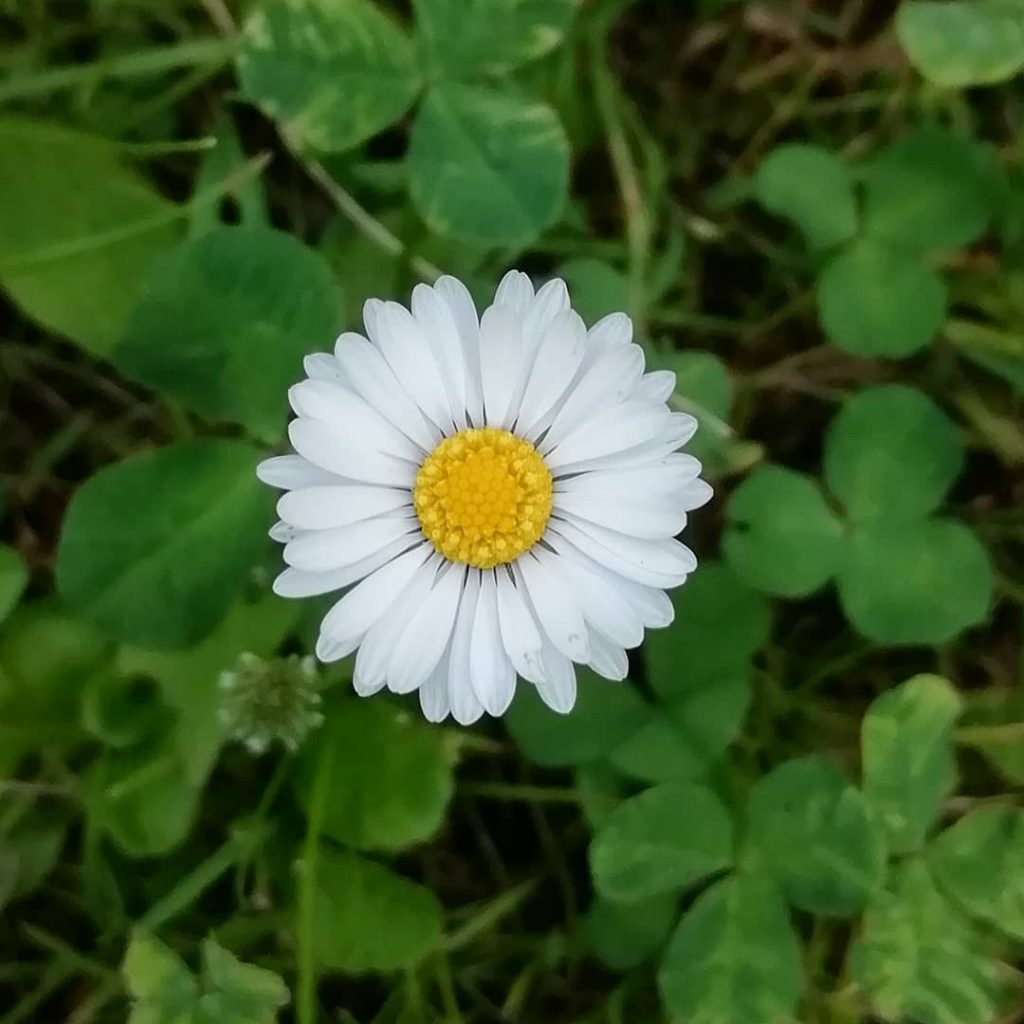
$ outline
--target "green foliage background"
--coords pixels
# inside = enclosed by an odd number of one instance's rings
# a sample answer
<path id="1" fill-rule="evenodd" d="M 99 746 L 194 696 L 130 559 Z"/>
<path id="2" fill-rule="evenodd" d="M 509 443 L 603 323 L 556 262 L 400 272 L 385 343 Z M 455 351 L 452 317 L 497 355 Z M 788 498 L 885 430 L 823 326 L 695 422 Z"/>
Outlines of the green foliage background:
<path id="1" fill-rule="evenodd" d="M 666 0 L 9 0 L 0 4 L 0 901 L 0 1023 L 136 1024 L 674 1022 L 678 1024 L 992 1024 L 1024 1017 L 1024 662 L 1024 151 L 1023 0 L 756 2 Z M 689 527 L 702 567 L 674 597 L 676 623 L 650 635 L 621 686 L 583 675 L 576 711 L 560 718 L 523 686 L 506 720 L 465 730 L 424 724 L 413 702 L 352 697 L 347 662 L 309 683 L 293 656 L 309 654 L 323 601 L 287 602 L 270 595 L 272 498 L 252 470 L 284 437 L 287 387 L 372 296 L 404 300 L 415 282 L 454 272 L 483 300 L 513 264 L 541 279 L 561 274 L 587 321 L 619 308 L 631 313 L 649 365 L 677 372 L 675 404 L 702 422 L 693 446 L 717 492 Z M 250 730 L 271 705 L 259 679 L 293 699 L 279 742 L 260 755 Z M 243 654 L 269 660 L 253 689 L 221 689 Z"/>

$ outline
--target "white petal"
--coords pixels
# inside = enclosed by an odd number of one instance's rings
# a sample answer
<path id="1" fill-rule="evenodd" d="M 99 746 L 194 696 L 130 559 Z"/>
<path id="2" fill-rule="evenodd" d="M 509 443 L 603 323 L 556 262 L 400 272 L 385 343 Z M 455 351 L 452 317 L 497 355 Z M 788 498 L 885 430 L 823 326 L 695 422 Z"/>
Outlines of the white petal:
<path id="1" fill-rule="evenodd" d="M 513 565 L 513 571 L 518 582 L 514 583 L 505 571 L 497 574 L 497 602 L 500 630 L 503 644 L 509 659 L 519 675 L 535 684 L 543 675 L 541 652 L 543 648 L 543 638 L 523 595 L 525 584 Z"/>
<path id="2" fill-rule="evenodd" d="M 632 397 L 637 400 L 655 403 L 666 403 L 674 393 L 676 386 L 676 375 L 673 371 L 665 370 L 659 370 L 644 375 L 635 385 Z"/>
<path id="3" fill-rule="evenodd" d="M 672 588 L 682 583 L 695 566 L 695 559 L 686 547 L 674 540 L 653 541 L 630 538 L 594 525 L 588 525 L 552 520 L 548 532 L 564 538 L 598 563 L 634 582 L 662 589 Z"/>
<path id="4" fill-rule="evenodd" d="M 628 658 L 625 651 L 605 638 L 599 633 L 592 631 L 590 636 L 591 656 L 589 667 L 601 677 L 614 681 L 621 681 L 625 679 L 628 673 Z"/>
<path id="5" fill-rule="evenodd" d="M 573 311 L 567 310 L 554 318 L 549 325 L 538 349 L 527 379 L 517 419 L 517 431 L 527 435 L 555 406 L 574 378 L 582 363 L 587 330 L 580 317 Z"/>
<path id="6" fill-rule="evenodd" d="M 441 560 L 436 556 L 431 556 L 417 572 L 386 614 L 382 616 L 363 638 L 357 653 L 353 681 L 356 692 L 363 696 L 378 692 L 388 682 L 388 668 L 396 647 L 409 627 L 410 619 L 427 599 Z"/>
<path id="7" fill-rule="evenodd" d="M 470 659 L 472 634 L 480 588 L 480 573 L 477 569 L 468 572 L 453 631 L 448 670 L 448 696 L 453 716 L 460 725 L 473 724 L 485 711 L 474 691 L 471 675 Z"/>
<path id="8" fill-rule="evenodd" d="M 682 498 L 682 507 L 688 512 L 704 506 L 714 495 L 712 487 L 706 482 L 696 478 L 686 485 Z"/>
<path id="9" fill-rule="evenodd" d="M 538 290 L 523 319 L 523 338 L 528 360 L 532 360 L 532 356 L 540 345 L 549 325 L 557 316 L 570 308 L 569 295 L 564 281 L 560 279 L 551 279 Z"/>
<path id="10" fill-rule="evenodd" d="M 686 513 L 679 505 L 660 497 L 646 496 L 641 492 L 634 492 L 625 497 L 603 495 L 597 496 L 574 493 L 560 493 L 554 496 L 553 506 L 563 517 L 593 523 L 636 537 L 654 539 L 677 536 L 686 525 Z"/>
<path id="11" fill-rule="evenodd" d="M 523 375 L 522 367 L 523 353 L 520 319 L 506 306 L 496 305 L 488 308 L 483 315 L 480 327 L 480 356 L 485 422 L 491 427 L 508 427 L 513 423 L 514 411 L 510 407 Z"/>
<path id="12" fill-rule="evenodd" d="M 625 313 L 615 312 L 604 317 L 592 326 L 588 334 L 588 352 L 595 353 L 619 346 L 624 346 L 631 343 L 633 335 L 633 325 L 631 319 Z"/>
<path id="13" fill-rule="evenodd" d="M 483 425 L 482 397 L 479 356 L 479 318 L 472 298 L 467 288 L 456 278 L 444 275 L 434 285 L 435 292 L 448 304 L 458 330 L 463 349 L 466 372 L 466 409 L 474 424 L 478 426 Z"/>
<path id="14" fill-rule="evenodd" d="M 265 484 L 280 489 L 290 489 L 339 483 L 337 476 L 314 465 L 299 455 L 275 456 L 264 460 L 256 468 L 257 477 Z"/>
<path id="15" fill-rule="evenodd" d="M 292 567 L 313 572 L 323 572 L 351 565 L 367 557 L 381 547 L 407 538 L 409 544 L 421 536 L 418 520 L 412 515 L 392 514 L 328 530 L 305 531 L 285 546 L 283 558 Z"/>
<path id="16" fill-rule="evenodd" d="M 285 522 L 278 521 L 273 524 L 267 533 L 273 541 L 280 543 L 287 544 L 295 539 L 303 533 L 292 525 Z"/>
<path id="17" fill-rule="evenodd" d="M 365 557 L 343 568 L 322 572 L 301 570 L 289 567 L 279 574 L 273 585 L 273 592 L 284 598 L 302 598 L 329 593 L 349 586 L 386 564 L 409 548 L 408 538 L 401 538 L 379 548 Z"/>
<path id="18" fill-rule="evenodd" d="M 318 420 L 299 418 L 289 423 L 289 437 L 294 448 L 313 464 L 350 480 L 412 489 L 417 467 L 411 462 L 399 459 L 380 451 L 364 447 L 358 447 L 337 428 Z"/>
<path id="19" fill-rule="evenodd" d="M 344 377 L 340 365 L 332 355 L 327 353 L 313 353 L 304 358 L 304 369 L 309 379 L 318 379 L 340 383 L 344 383 Z"/>
<path id="20" fill-rule="evenodd" d="M 360 335 L 347 332 L 338 338 L 335 348 L 335 356 L 342 367 L 352 389 L 362 396 L 371 407 L 375 409 L 425 452 L 432 450 L 441 436 L 439 429 L 425 418 L 410 396 L 405 392 L 380 351 Z"/>
<path id="21" fill-rule="evenodd" d="M 527 275 L 517 270 L 510 270 L 503 278 L 496 291 L 494 303 L 509 307 L 521 319 L 525 316 L 531 305 L 534 298 L 534 291 L 531 281 Z"/>
<path id="22" fill-rule="evenodd" d="M 572 710 L 576 697 L 576 677 L 572 661 L 558 652 L 552 645 L 546 644 L 543 654 L 544 678 L 537 683 L 537 691 L 544 703 L 554 711 L 561 714 L 566 714 Z"/>
<path id="23" fill-rule="evenodd" d="M 447 654 L 441 660 L 419 690 L 420 705 L 425 718 L 432 723 L 440 723 L 447 717 L 451 710 L 447 691 L 448 659 Z"/>
<path id="24" fill-rule="evenodd" d="M 669 496 L 682 501 L 689 489 L 697 480 L 702 468 L 701 463 L 691 455 L 677 452 L 665 456 L 655 461 L 632 467 L 609 471 L 595 470 L 558 480 L 554 488 L 556 493 L 571 493 L 599 497 L 607 495 L 618 497 L 655 495 L 659 497 Z"/>
<path id="25" fill-rule="evenodd" d="M 318 636 L 315 646 L 315 654 L 318 660 L 325 664 L 338 661 L 352 653 L 358 645 L 358 639 L 350 639 L 344 642 L 333 640 L 322 633 Z"/>
<path id="26" fill-rule="evenodd" d="M 532 605 L 541 628 L 559 652 L 577 662 L 586 663 L 590 658 L 586 627 L 581 609 L 574 592 L 557 571 L 557 557 L 538 547 L 518 560 L 516 568 L 521 573 Z"/>
<path id="27" fill-rule="evenodd" d="M 559 567 L 561 573 L 571 587 L 587 622 L 592 628 L 591 637 L 595 630 L 621 648 L 635 648 L 642 642 L 644 634 L 644 624 L 636 609 L 622 591 L 622 587 L 611 584 L 607 576 L 596 572 L 582 559 L 560 558 Z"/>
<path id="28" fill-rule="evenodd" d="M 644 353 L 638 346 L 629 345 L 603 352 L 587 368 L 565 397 L 539 447 L 544 454 L 584 422 L 599 416 L 607 407 L 621 403 L 631 392 L 644 367 Z M 535 429 L 526 436 L 533 437 Z"/>
<path id="29" fill-rule="evenodd" d="M 300 529 L 321 530 L 344 526 L 409 506 L 411 510 L 410 494 L 408 490 L 361 485 L 340 485 L 302 488 L 283 495 L 276 506 L 280 519 Z"/>
<path id="30" fill-rule="evenodd" d="M 387 674 L 389 690 L 396 693 L 408 693 L 420 686 L 439 662 L 450 640 L 466 574 L 464 566 L 448 563 L 440 570 L 429 593 L 418 597 L 410 612 L 406 627 L 391 654 Z"/>
<path id="31" fill-rule="evenodd" d="M 357 643 L 362 637 L 390 608 L 428 559 L 430 551 L 427 545 L 422 545 L 391 561 L 364 579 L 336 603 L 326 615 L 321 625 L 321 636 L 338 644 Z"/>
<path id="32" fill-rule="evenodd" d="M 567 471 L 569 467 L 595 459 L 610 456 L 653 440 L 671 424 L 671 413 L 663 406 L 654 406 L 644 403 L 624 402 L 606 410 L 603 415 L 585 422 L 572 431 L 547 454 L 546 461 L 551 470 Z"/>
<path id="33" fill-rule="evenodd" d="M 434 289 L 424 284 L 419 284 L 413 289 L 411 308 L 425 338 L 432 349 L 448 394 L 450 410 L 456 427 L 461 429 L 467 426 L 466 409 L 466 363 L 459 332 L 450 308 Z"/>
<path id="34" fill-rule="evenodd" d="M 418 462 L 423 453 L 413 442 L 355 393 L 343 385 L 321 380 L 307 380 L 291 387 L 288 393 L 290 403 L 297 414 L 333 426 L 349 443 L 359 447 L 379 450 L 396 457 Z"/>
<path id="35" fill-rule="evenodd" d="M 470 643 L 470 676 L 475 694 L 486 711 L 497 718 L 506 711 L 514 695 L 516 672 L 505 653 L 500 632 L 497 599 L 497 585 L 492 570 L 482 573 L 481 583 Z"/>

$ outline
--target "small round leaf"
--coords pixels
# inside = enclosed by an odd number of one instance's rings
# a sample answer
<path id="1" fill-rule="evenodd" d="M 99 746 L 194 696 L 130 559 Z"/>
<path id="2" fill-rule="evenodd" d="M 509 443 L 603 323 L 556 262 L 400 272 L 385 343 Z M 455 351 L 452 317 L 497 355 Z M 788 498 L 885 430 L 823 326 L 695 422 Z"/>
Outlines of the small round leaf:
<path id="1" fill-rule="evenodd" d="M 714 794 L 702 787 L 686 783 L 665 783 L 626 800 L 611 813 L 598 832 L 591 846 L 591 866 L 596 888 L 602 896 L 616 902 L 634 902 L 678 889 L 688 888 L 709 875 L 728 867 L 732 860 L 733 827 L 728 813 Z"/>
<path id="2" fill-rule="evenodd" d="M 643 962 L 665 942 L 678 912 L 678 896 L 668 893 L 632 904 L 618 904 L 596 897 L 585 920 L 583 929 L 588 946 L 604 964 L 616 971 L 627 970 Z"/>
<path id="3" fill-rule="evenodd" d="M 863 390 L 847 401 L 829 426 L 825 445 L 824 468 L 826 481 L 833 495 L 843 504 L 849 517 L 860 524 L 881 521 L 913 522 L 935 510 L 960 472 L 965 448 L 958 428 L 922 392 L 900 385 L 886 385 Z"/>
<path id="4" fill-rule="evenodd" d="M 411 197 L 427 224 L 438 233 L 483 246 L 526 245 L 559 218 L 567 198 L 569 149 L 567 139 L 556 114 L 547 106 L 509 92 L 445 82 L 430 89 L 413 128 L 409 156 Z"/>
<path id="5" fill-rule="evenodd" d="M 731 496 L 727 510 L 728 525 L 723 543 L 724 552 L 731 567 L 745 583 L 762 591 L 784 597 L 799 597 L 812 593 L 830 580 L 839 565 L 844 537 L 842 525 L 827 505 L 816 483 L 807 477 L 780 466 L 764 465 L 755 470 Z"/>
<path id="6" fill-rule="evenodd" d="M 946 315 L 946 289 L 939 275 L 912 254 L 871 238 L 862 238 L 843 250 L 828 263 L 818 283 L 818 308 L 824 330 L 831 341 L 844 350 L 858 355 L 897 358 L 909 355 L 930 342 L 942 326 Z"/>
<path id="7" fill-rule="evenodd" d="M 928 520 L 910 524 L 878 524 L 853 531 L 838 578 L 839 595 L 846 617 L 862 635 L 880 644 L 938 644 L 947 642 L 963 630 L 984 621 L 988 614 L 993 586 L 992 569 L 986 549 L 962 523 L 944 520 Z"/>
<path id="8" fill-rule="evenodd" d="M 244 26 L 244 46 L 237 63 L 244 96 L 280 125 L 289 136 L 315 149 L 330 152 L 352 148 L 400 119 L 413 102 L 423 82 L 414 49 L 404 32 L 377 5 L 366 0 L 274 0 L 256 8 Z"/>

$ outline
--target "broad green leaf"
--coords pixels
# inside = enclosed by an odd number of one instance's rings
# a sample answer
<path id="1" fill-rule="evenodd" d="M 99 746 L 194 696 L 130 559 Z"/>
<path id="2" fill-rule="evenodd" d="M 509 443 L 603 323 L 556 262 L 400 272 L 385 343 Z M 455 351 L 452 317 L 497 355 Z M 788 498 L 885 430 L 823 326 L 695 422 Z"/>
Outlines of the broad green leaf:
<path id="1" fill-rule="evenodd" d="M 165 702 L 177 715 L 175 739 L 189 778 L 197 785 L 202 783 L 212 767 L 223 740 L 223 729 L 218 714 L 221 698 L 218 682 L 222 672 L 233 668 L 242 651 L 266 658 L 274 654 L 295 622 L 301 608 L 296 602 L 284 601 L 269 594 L 257 601 L 241 600 L 235 603 L 220 624 L 198 644 L 182 651 L 153 651 L 127 647 L 120 651 L 119 664 L 123 672 L 151 677 L 159 683 Z"/>
<path id="2" fill-rule="evenodd" d="M 185 1024 L 189 1019 L 199 994 L 198 984 L 185 964 L 173 951 L 154 937 L 138 930 L 133 933 L 122 964 L 122 971 L 129 994 L 134 1002 L 128 1024 Z"/>
<path id="3" fill-rule="evenodd" d="M 28 571 L 19 554 L 10 548 L 0 544 L 0 623 L 7 616 L 17 603 L 28 581 Z"/>
<path id="4" fill-rule="evenodd" d="M 0 911 L 11 901 L 25 897 L 37 889 L 57 864 L 66 836 L 67 829 L 63 821 L 55 817 L 45 816 L 40 812 L 30 812 L 27 816 L 16 821 L 13 826 L 0 834 Z"/>
<path id="5" fill-rule="evenodd" d="M 255 9 L 244 26 L 244 48 L 237 61 L 244 96 L 280 125 L 287 136 L 302 145 L 325 151 L 351 149 L 400 119 L 412 104 L 423 82 L 412 44 L 395 22 L 370 0 L 273 0 Z"/>
<path id="6" fill-rule="evenodd" d="M 270 498 L 254 476 L 259 453 L 244 443 L 213 439 L 182 442 L 99 470 L 75 495 L 65 519 L 57 565 L 57 586 L 67 603 L 123 641 L 161 647 L 187 646 L 199 640 L 220 621 L 245 579 L 265 550 Z"/>
<path id="7" fill-rule="evenodd" d="M 557 276 L 563 278 L 568 287 L 573 307 L 589 327 L 608 314 L 626 311 L 629 307 L 628 282 L 621 272 L 602 260 L 590 257 L 579 257 L 559 265 Z"/>
<path id="8" fill-rule="evenodd" d="M 802 983 L 799 945 L 782 899 L 773 882 L 765 876 L 739 874 L 723 880 L 701 895 L 683 918 L 666 951 L 658 977 L 664 1003 L 672 1018 L 692 1024 L 789 1024 L 796 1020 L 796 1009 Z"/>
<path id="9" fill-rule="evenodd" d="M 911 523 L 936 509 L 960 472 L 964 456 L 964 446 L 959 429 L 920 391 L 901 385 L 885 385 L 862 390 L 846 401 L 828 428 L 825 445 L 824 469 L 827 485 L 854 521 L 864 523 L 894 521 Z"/>
<path id="10" fill-rule="evenodd" d="M 441 909 L 433 893 L 373 862 L 350 853 L 322 848 L 318 855 L 314 912 L 314 951 L 319 962 L 327 969 L 356 973 L 368 971 L 387 971 L 411 966 L 437 946 L 441 936 Z"/>
<path id="11" fill-rule="evenodd" d="M 314 349 L 329 348 L 343 321 L 339 291 L 327 262 L 290 235 L 264 228 L 236 228 L 224 227 L 184 243 L 154 262 L 113 359 L 124 373 L 153 388 L 178 399 L 208 420 L 239 422 L 264 441 L 276 441 L 283 433 L 288 411 L 286 397 L 288 386 L 302 378 L 302 357 Z"/>
<path id="12" fill-rule="evenodd" d="M 738 732 L 750 700 L 750 687 L 745 670 L 732 674 L 701 677 L 669 699 L 662 712 L 637 730 L 611 753 L 609 761 L 626 774 L 650 782 L 670 781 L 704 776 L 721 757 Z"/>
<path id="13" fill-rule="evenodd" d="M 569 147 L 557 115 L 545 105 L 510 92 L 445 82 L 430 89 L 413 127 L 409 155 L 411 196 L 420 214 L 434 231 L 483 246 L 520 246 L 528 244 L 561 216 L 568 190 Z"/>
<path id="14" fill-rule="evenodd" d="M 547 765 L 585 764 L 606 756 L 624 739 L 654 717 L 655 713 L 628 682 L 616 683 L 598 678 L 588 670 L 582 668 L 578 673 L 577 701 L 569 715 L 555 713 L 543 703 L 533 686 L 521 684 L 506 717 L 507 726 L 525 755 L 536 763 Z"/>
<path id="15" fill-rule="evenodd" d="M 579 800 L 581 812 L 589 827 L 595 831 L 604 824 L 617 807 L 634 792 L 634 787 L 619 772 L 606 762 L 594 762 L 575 768 L 574 778 Z"/>
<path id="16" fill-rule="evenodd" d="M 631 904 L 618 904 L 596 897 L 583 923 L 583 932 L 588 946 L 603 963 L 614 970 L 623 971 L 639 965 L 661 947 L 669 933 L 678 913 L 678 896 L 669 893 Z"/>
<path id="17" fill-rule="evenodd" d="M 129 747 L 157 731 L 170 715 L 169 710 L 162 704 L 157 686 L 150 679 L 121 674 L 112 666 L 110 670 L 98 672 L 89 679 L 83 688 L 81 717 L 83 726 L 90 735 L 110 747 Z"/>
<path id="18" fill-rule="evenodd" d="M 49 330 L 67 336 L 93 354 L 105 357 L 116 344 L 142 279 L 155 256 L 173 244 L 179 236 L 178 207 L 163 198 L 125 164 L 115 143 L 50 124 L 14 118 L 0 119 L 0 283 L 23 312 Z"/>
<path id="19" fill-rule="evenodd" d="M 289 992 L 280 976 L 269 970 L 243 962 L 208 938 L 202 944 L 202 978 L 207 992 L 200 998 L 199 1012 L 209 1018 L 211 1024 L 272 1024 L 277 1018 L 277 1011 L 289 1002 Z"/>
<path id="20" fill-rule="evenodd" d="M 862 724 L 863 791 L 869 806 L 886 830 L 890 847 L 894 853 L 906 853 L 920 848 L 942 802 L 953 786 L 955 773 L 952 732 L 963 703 L 949 682 L 937 676 L 918 675 L 880 696 L 870 705 Z"/>
<path id="21" fill-rule="evenodd" d="M 971 915 L 991 923 L 1016 939 L 1024 939 L 1024 811 L 1019 808 L 990 806 L 977 808 L 934 839 L 928 851 L 928 863 L 941 888 Z"/>
<path id="22" fill-rule="evenodd" d="M 723 683 L 745 673 L 747 662 L 766 642 L 770 628 L 770 609 L 763 597 L 739 581 L 729 567 L 721 563 L 708 561 L 671 595 L 675 611 L 674 622 L 664 629 L 648 631 L 643 648 L 648 680 L 657 691 L 668 698 L 677 695 L 685 697 L 695 691 L 706 692 L 712 684 Z"/>
<path id="23" fill-rule="evenodd" d="M 865 799 L 832 762 L 815 755 L 785 762 L 759 781 L 751 793 L 747 810 L 747 842 L 780 884 L 788 900 L 801 909 L 824 915 L 851 915 L 859 911 L 883 882 L 887 856 L 881 830 L 870 818 Z"/>
<path id="24" fill-rule="evenodd" d="M 482 74 L 500 74 L 518 65 L 545 55 L 561 42 L 578 6 L 577 0 L 439 0 L 414 0 L 418 31 L 432 66 L 443 76 L 462 79 Z"/>
<path id="25" fill-rule="evenodd" d="M 852 237 L 857 230 L 858 218 L 851 173 L 845 162 L 834 153 L 817 146 L 796 143 L 779 146 L 768 155 L 758 169 L 753 181 L 755 197 L 766 209 L 793 222 L 801 230 L 811 248 L 822 249 L 832 247 Z"/>
<path id="26" fill-rule="evenodd" d="M 885 1021 L 914 1021 L 923 1024 L 989 1024 L 996 1019 L 998 984 L 995 962 L 989 957 L 978 931 L 952 908 L 935 888 L 924 863 L 912 859 L 897 868 L 890 886 L 876 896 L 865 913 L 860 936 L 852 948 L 850 962 L 853 978 L 866 993 L 876 1013 Z"/>
<path id="27" fill-rule="evenodd" d="M 898 139 L 875 156 L 864 169 L 865 197 L 865 225 L 868 232 L 903 249 L 919 252 L 937 249 L 955 249 L 975 241 L 985 230 L 993 215 L 996 199 L 994 182 L 986 151 L 977 143 L 934 126 L 924 126 Z"/>
<path id="28" fill-rule="evenodd" d="M 815 482 L 806 476 L 780 466 L 764 465 L 756 469 L 732 494 L 727 509 L 728 526 L 723 541 L 723 549 L 730 566 L 745 583 L 762 591 L 784 597 L 801 597 L 820 589 L 835 573 L 842 557 L 844 536 L 842 524 L 828 506 Z"/>
<path id="29" fill-rule="evenodd" d="M 200 791 L 191 781 L 171 735 L 167 734 L 157 740 L 147 739 L 131 749 L 110 752 L 95 765 L 89 777 L 88 807 L 92 820 L 108 834 L 127 856 L 139 858 L 161 856 L 178 847 L 188 835 L 198 810 Z"/>
<path id="30" fill-rule="evenodd" d="M 818 309 L 825 333 L 837 346 L 856 355 L 898 358 L 908 356 L 930 342 L 941 328 L 946 316 L 946 291 L 942 280 L 934 270 L 924 265 L 916 255 L 901 250 L 881 240 L 867 237 L 853 242 L 827 264 L 818 282 Z"/>
<path id="31" fill-rule="evenodd" d="M 324 757 L 328 759 L 325 769 L 331 782 L 322 825 L 324 833 L 339 842 L 361 849 L 397 850 L 428 839 L 440 826 L 452 789 L 452 771 L 446 755 L 441 733 L 405 710 L 382 701 L 336 699 L 324 705 L 325 723 L 304 747 L 296 762 L 296 786 L 301 801 L 307 807 L 314 779 Z"/>
<path id="32" fill-rule="evenodd" d="M 839 593 L 845 614 L 859 632 L 879 644 L 937 644 L 947 642 L 963 630 L 987 619 L 994 581 L 987 551 L 967 527 L 955 521 L 928 520 L 910 524 L 878 524 L 853 531 L 838 578 Z"/>
<path id="33" fill-rule="evenodd" d="M 655 787 L 627 800 L 612 812 L 596 834 L 590 849 L 591 868 L 596 889 L 603 897 L 616 902 L 632 903 L 674 890 L 689 888 L 704 878 L 729 866 L 732 861 L 733 826 L 727 811 L 710 790 L 690 783 L 667 783 Z"/>
<path id="34" fill-rule="evenodd" d="M 1007 80 L 1024 69 L 1024 4 L 1019 0 L 955 0 L 948 2 L 919 1 L 902 3 L 897 15 L 896 28 L 899 40 L 916 69 L 927 78 L 940 85 L 954 88 L 993 84 Z"/>

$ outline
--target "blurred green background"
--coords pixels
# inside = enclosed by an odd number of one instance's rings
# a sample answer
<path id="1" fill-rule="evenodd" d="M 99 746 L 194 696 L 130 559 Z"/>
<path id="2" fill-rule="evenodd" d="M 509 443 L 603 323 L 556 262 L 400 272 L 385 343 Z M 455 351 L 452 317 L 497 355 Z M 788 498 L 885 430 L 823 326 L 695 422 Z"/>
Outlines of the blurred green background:
<path id="1" fill-rule="evenodd" d="M 994 1024 L 1024 1017 L 1024 707 L 1021 642 L 1024 589 L 1024 0 L 778 0 L 0 0 L 0 1023 L 153 1024 L 520 1024 L 868 1024 Z M 318 671 L 307 659 L 323 604 L 274 598 L 273 499 L 252 468 L 283 442 L 287 392 L 307 352 L 328 349 L 370 296 L 406 300 L 414 283 L 452 272 L 484 302 L 507 267 L 565 279 L 585 320 L 626 309 L 651 367 L 677 371 L 676 405 L 702 422 L 693 447 L 717 493 L 688 531 L 703 565 L 675 597 L 677 621 L 635 653 L 624 685 L 582 676 L 577 710 L 558 718 L 523 687 L 505 722 L 428 727 L 412 700 L 352 697 L 348 663 Z"/>

